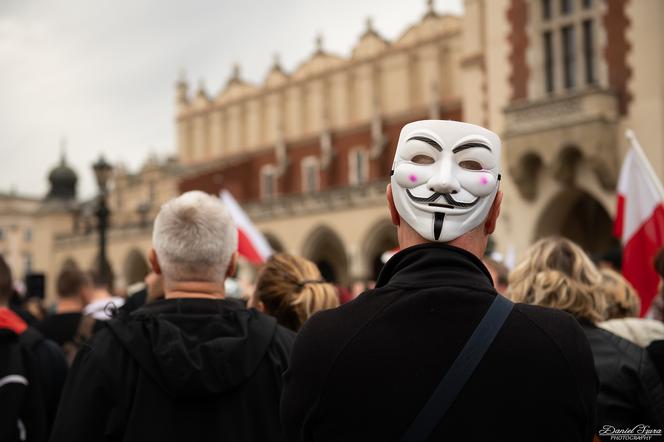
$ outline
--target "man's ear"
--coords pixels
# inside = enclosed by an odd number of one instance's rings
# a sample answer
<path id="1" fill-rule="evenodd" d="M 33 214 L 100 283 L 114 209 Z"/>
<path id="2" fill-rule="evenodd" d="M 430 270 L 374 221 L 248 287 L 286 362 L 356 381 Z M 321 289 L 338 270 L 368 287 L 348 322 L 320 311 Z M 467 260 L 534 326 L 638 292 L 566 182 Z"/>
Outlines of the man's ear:
<path id="1" fill-rule="evenodd" d="M 235 274 L 237 269 L 238 253 L 239 252 L 234 252 L 230 260 L 226 274 L 226 277 L 233 277 Z"/>
<path id="2" fill-rule="evenodd" d="M 392 224 L 398 227 L 400 224 L 401 219 L 394 202 L 392 190 L 390 182 L 386 189 L 386 195 Z"/>
<path id="3" fill-rule="evenodd" d="M 496 225 L 500 212 L 500 208 L 502 201 L 503 193 L 499 189 L 495 198 L 488 215 L 484 226 L 485 232 L 488 235 L 492 234 L 495 230 Z"/>
<path id="4" fill-rule="evenodd" d="M 149 252 L 148 253 L 148 259 L 150 263 L 150 265 L 152 269 L 155 274 L 160 275 L 162 274 L 161 268 L 155 251 L 154 248 L 150 248 Z"/>

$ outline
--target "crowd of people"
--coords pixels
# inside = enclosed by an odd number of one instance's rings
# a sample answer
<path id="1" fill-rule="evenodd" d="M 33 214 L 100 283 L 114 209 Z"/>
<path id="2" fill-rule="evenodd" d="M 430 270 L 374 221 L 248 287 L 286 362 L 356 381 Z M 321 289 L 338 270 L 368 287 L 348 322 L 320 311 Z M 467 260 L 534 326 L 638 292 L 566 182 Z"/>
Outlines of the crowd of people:
<path id="1" fill-rule="evenodd" d="M 286 253 L 275 253 L 258 271 L 253 292 L 245 300 L 227 296 L 225 280 L 237 270 L 237 228 L 220 199 L 201 192 L 188 192 L 164 204 L 155 220 L 145 288 L 127 297 L 115 296 L 108 278 L 68 265 L 59 272 L 55 308 L 32 313 L 17 301 L 10 268 L 0 256 L 0 441 L 178 441 L 497 440 L 592 441 L 624 430 L 659 435 L 664 429 L 664 324 L 660 310 L 664 297 L 655 302 L 653 319 L 639 319 L 639 296 L 621 274 L 597 266 L 579 246 L 565 238 L 544 238 L 533 244 L 513 270 L 483 255 L 500 213 L 500 139 L 485 128 L 457 122 L 425 121 L 408 124 L 401 133 L 387 199 L 392 222 L 396 225 L 401 250 L 387 261 L 375 286 L 351 301 L 341 303 L 338 288 L 323 279 L 314 262 Z M 450 207 L 443 217 L 429 211 L 417 180 L 430 192 L 445 198 Z M 464 193 L 473 194 L 476 202 L 462 204 Z M 653 264 L 664 271 L 663 251 Z M 485 173 L 479 186 L 470 181 L 478 173 Z"/>

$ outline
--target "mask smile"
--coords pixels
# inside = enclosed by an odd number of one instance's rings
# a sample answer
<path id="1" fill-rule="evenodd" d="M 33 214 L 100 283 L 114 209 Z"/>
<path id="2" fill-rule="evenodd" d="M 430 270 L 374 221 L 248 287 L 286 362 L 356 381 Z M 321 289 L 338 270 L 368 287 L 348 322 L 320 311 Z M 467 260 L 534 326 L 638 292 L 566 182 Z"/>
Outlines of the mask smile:
<path id="1" fill-rule="evenodd" d="M 417 197 L 412 194 L 409 189 L 405 189 L 407 194 L 411 200 L 417 203 L 424 204 L 435 207 L 450 208 L 468 208 L 472 207 L 477 204 L 480 198 L 476 198 L 474 201 L 468 202 L 464 202 L 456 201 L 451 195 L 447 193 L 443 193 L 435 192 L 428 197 Z M 436 203 L 435 202 L 441 195 L 448 204 L 444 204 Z"/>

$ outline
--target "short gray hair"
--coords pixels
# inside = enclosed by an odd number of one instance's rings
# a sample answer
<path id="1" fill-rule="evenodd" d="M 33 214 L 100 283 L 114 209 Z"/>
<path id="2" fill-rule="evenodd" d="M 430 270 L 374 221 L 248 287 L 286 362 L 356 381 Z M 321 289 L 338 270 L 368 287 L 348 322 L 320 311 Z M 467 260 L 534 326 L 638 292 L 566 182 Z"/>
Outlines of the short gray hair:
<path id="1" fill-rule="evenodd" d="M 153 237 L 153 245 L 165 279 L 177 281 L 194 281 L 219 282 L 224 281 L 232 256 L 237 250 L 238 239 L 236 226 L 228 211 L 220 199 L 199 191 L 191 191 L 169 201 L 162 206 L 154 222 Z"/>

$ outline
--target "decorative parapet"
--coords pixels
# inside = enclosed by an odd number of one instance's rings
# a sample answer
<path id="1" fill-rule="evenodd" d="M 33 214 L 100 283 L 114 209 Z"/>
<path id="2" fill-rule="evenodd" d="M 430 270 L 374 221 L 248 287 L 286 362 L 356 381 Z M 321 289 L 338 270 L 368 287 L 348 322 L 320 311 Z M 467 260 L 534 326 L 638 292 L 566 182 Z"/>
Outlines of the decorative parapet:
<path id="1" fill-rule="evenodd" d="M 242 204 L 243 208 L 251 219 L 256 222 L 332 211 L 357 207 L 364 207 L 386 205 L 385 190 L 388 182 L 380 180 L 366 185 L 340 188 L 313 193 L 281 196 L 265 201 L 259 201 Z"/>
<path id="2" fill-rule="evenodd" d="M 610 122 L 616 121 L 618 117 L 618 106 L 617 97 L 609 91 L 594 88 L 580 92 L 557 97 L 548 97 L 540 100 L 523 102 L 508 106 L 505 110 L 506 118 L 506 138 L 521 134 L 536 132 L 593 121 Z"/>
<path id="3" fill-rule="evenodd" d="M 565 186 L 574 186 L 577 172 L 577 165 L 584 161 L 593 170 L 600 185 L 607 191 L 613 190 L 617 179 L 619 150 L 617 123 L 619 116 L 618 98 L 611 91 L 595 88 L 591 88 L 580 92 L 514 104 L 505 109 L 506 127 L 504 136 L 507 167 L 523 198 L 532 201 L 537 197 L 537 187 L 538 175 L 545 171 L 551 172 L 554 179 Z"/>

